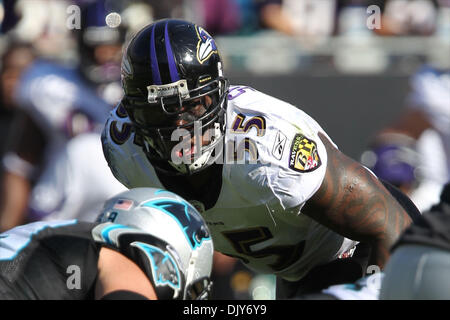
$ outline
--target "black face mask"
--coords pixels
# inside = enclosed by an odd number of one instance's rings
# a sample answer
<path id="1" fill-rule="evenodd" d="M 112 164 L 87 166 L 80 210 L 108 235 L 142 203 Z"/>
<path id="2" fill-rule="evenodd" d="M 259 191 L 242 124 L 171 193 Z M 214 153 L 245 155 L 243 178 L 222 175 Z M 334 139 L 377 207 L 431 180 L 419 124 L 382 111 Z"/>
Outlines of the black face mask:
<path id="1" fill-rule="evenodd" d="M 172 141 L 172 135 L 175 130 L 182 129 L 186 130 L 186 136 L 194 137 L 195 121 L 200 124 L 202 137 L 208 130 L 212 130 L 217 122 L 224 130 L 224 119 L 226 100 L 226 95 L 228 84 L 225 79 L 220 79 L 190 92 L 192 97 L 182 100 L 174 96 L 160 98 L 161 103 L 152 103 L 144 102 L 142 98 L 124 97 L 124 105 L 130 118 L 134 125 L 136 130 L 148 143 L 154 152 L 144 149 L 149 157 L 153 159 L 167 161 L 171 159 L 171 149 L 181 141 Z M 223 81 L 220 85 L 218 81 Z M 175 103 L 176 99 L 180 102 Z"/>

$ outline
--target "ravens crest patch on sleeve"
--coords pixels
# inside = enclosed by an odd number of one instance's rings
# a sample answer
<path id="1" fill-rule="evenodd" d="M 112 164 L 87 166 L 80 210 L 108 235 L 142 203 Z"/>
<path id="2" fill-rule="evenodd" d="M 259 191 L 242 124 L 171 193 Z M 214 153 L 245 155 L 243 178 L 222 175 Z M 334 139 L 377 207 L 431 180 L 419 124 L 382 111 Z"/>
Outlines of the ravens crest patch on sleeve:
<path id="1" fill-rule="evenodd" d="M 321 161 L 318 152 L 317 144 L 312 140 L 306 137 L 302 134 L 296 134 L 291 144 L 289 162 L 289 167 L 294 170 L 300 172 L 310 172 L 316 169 L 321 166 Z"/>

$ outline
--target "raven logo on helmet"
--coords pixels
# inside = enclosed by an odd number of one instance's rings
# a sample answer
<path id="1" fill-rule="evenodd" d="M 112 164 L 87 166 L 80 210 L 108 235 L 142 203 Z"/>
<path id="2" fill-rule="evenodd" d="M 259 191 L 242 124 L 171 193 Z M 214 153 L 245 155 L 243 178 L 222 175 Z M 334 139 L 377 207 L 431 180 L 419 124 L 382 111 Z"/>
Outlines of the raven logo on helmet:
<path id="1" fill-rule="evenodd" d="M 214 40 L 208 32 L 202 28 L 197 26 L 197 33 L 199 40 L 199 41 L 197 45 L 197 60 L 202 64 L 213 54 L 218 52 L 216 45 Z"/>
<path id="2" fill-rule="evenodd" d="M 131 39 L 125 52 L 126 58 L 123 65 L 122 80 L 124 92 L 123 106 L 137 135 L 142 137 L 141 148 L 157 170 L 172 175 L 189 175 L 209 167 L 221 156 L 222 151 L 220 147 L 225 137 L 225 117 L 227 101 L 228 80 L 223 77 L 221 58 L 215 42 L 210 34 L 204 29 L 190 22 L 174 19 L 163 19 L 146 26 Z M 205 136 L 205 144 L 195 152 L 185 153 L 188 158 L 173 154 L 174 148 L 180 141 L 173 140 L 173 133 L 180 133 L 177 129 L 187 129 L 193 137 L 195 120 L 201 124 L 201 134 Z M 197 103 L 204 104 L 202 110 L 194 114 L 190 110 Z M 111 139 L 113 139 L 112 130 L 129 135 L 123 128 L 117 128 L 111 123 Z M 178 117 L 183 117 L 183 126 L 178 125 Z M 125 142 L 124 138 L 115 140 L 121 144 Z"/>
<path id="3" fill-rule="evenodd" d="M 122 75 L 124 74 L 129 77 L 132 77 L 133 73 L 132 67 L 129 59 L 128 55 L 124 55 L 122 59 L 121 67 Z"/>

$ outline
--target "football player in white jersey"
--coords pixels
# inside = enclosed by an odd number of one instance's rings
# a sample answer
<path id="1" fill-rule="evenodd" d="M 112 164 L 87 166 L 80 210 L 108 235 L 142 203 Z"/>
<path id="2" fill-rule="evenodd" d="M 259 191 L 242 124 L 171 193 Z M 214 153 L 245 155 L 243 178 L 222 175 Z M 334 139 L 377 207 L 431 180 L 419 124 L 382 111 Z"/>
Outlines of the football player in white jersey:
<path id="1" fill-rule="evenodd" d="M 32 221 L 43 220 L 49 221 L 54 220 L 76 219 L 93 222 L 97 216 L 105 200 L 127 189 L 113 177 L 102 154 L 100 134 L 93 132 L 78 135 L 70 140 L 50 161 L 39 178 L 32 190 L 28 207 L 28 220 Z"/>
<path id="2" fill-rule="evenodd" d="M 422 212 L 429 210 L 431 206 L 438 202 L 443 187 L 450 179 L 450 69 L 439 69 L 426 65 L 419 69 L 410 80 L 410 91 L 406 97 L 405 108 L 402 113 L 394 123 L 390 124 L 375 136 L 370 150 L 376 157 L 365 157 L 369 162 L 362 161 L 380 177 L 402 188 L 410 197 Z"/>
<path id="3" fill-rule="evenodd" d="M 247 86 L 230 86 L 223 75 L 221 59 L 214 39 L 201 27 L 185 21 L 168 19 L 157 21 L 138 32 L 130 42 L 124 54 L 122 65 L 122 83 L 125 95 L 123 100 L 110 115 L 102 135 L 104 154 L 115 177 L 129 188 L 146 186 L 164 188 L 178 194 L 196 206 L 204 217 L 211 231 L 215 247 L 220 252 L 241 259 L 249 268 L 262 273 L 272 273 L 278 276 L 278 298 L 287 298 L 309 291 L 316 291 L 338 282 L 351 282 L 364 275 L 363 267 L 344 262 L 352 259 L 339 259 L 350 254 L 358 242 L 364 242 L 371 250 L 369 263 L 383 267 L 388 257 L 390 247 L 401 233 L 412 221 L 406 210 L 371 172 L 340 152 L 318 123 L 298 108 Z M 397 191 L 391 188 L 402 198 L 401 202 L 411 204 Z M 354 274 L 344 274 L 349 269 L 355 270 Z"/>
<path id="4" fill-rule="evenodd" d="M 2 190 L 0 205 L 0 230 L 6 230 L 12 227 L 27 222 L 26 209 L 28 203 L 31 189 L 42 172 L 56 153 L 64 148 L 65 144 L 76 135 L 86 132 L 99 132 L 112 106 L 107 103 L 94 92 L 79 75 L 76 69 L 55 63 L 38 59 L 23 74 L 15 92 L 15 97 L 18 107 L 13 124 L 6 138 L 9 142 L 1 162 L 5 172 L 0 182 Z"/>
<path id="5" fill-rule="evenodd" d="M 49 162 L 76 135 L 87 132 L 100 132 L 111 109 L 121 99 L 120 72 L 113 72 L 120 69 L 120 52 L 126 29 L 121 27 L 113 28 L 106 26 L 105 19 L 111 7 L 107 8 L 103 2 L 98 1 L 81 5 L 82 24 L 80 30 L 74 30 L 80 40 L 79 51 L 80 65 L 65 64 L 39 57 L 23 72 L 17 85 L 10 93 L 19 110 L 15 116 L 14 121 L 7 139 L 9 143 L 1 160 L 5 173 L 0 179 L 0 231 L 28 222 L 26 209 L 30 199 L 31 190 L 44 170 L 52 170 L 47 168 Z"/>

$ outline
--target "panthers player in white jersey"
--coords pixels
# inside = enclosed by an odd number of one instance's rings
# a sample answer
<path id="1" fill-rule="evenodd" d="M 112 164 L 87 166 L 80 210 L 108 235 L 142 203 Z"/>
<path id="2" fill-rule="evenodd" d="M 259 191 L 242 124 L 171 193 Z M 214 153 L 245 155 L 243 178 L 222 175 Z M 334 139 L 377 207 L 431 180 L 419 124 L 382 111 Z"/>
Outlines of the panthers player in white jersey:
<path id="1" fill-rule="evenodd" d="M 258 272 L 276 274 L 279 280 L 279 298 L 291 297 L 309 290 L 317 290 L 338 282 L 350 282 L 362 276 L 364 272 L 359 265 L 355 274 L 346 274 L 342 257 L 348 255 L 360 240 L 371 245 L 371 263 L 383 266 L 388 256 L 389 247 L 412 221 L 407 212 L 375 176 L 361 165 L 342 154 L 316 121 L 294 106 L 246 86 L 229 86 L 222 70 L 222 64 L 215 41 L 203 28 L 185 21 L 168 19 L 157 21 L 138 32 L 129 44 L 123 58 L 122 79 L 125 95 L 122 101 L 111 114 L 102 134 L 104 154 L 115 177 L 129 188 L 148 186 L 162 188 L 175 192 L 195 205 L 203 215 L 211 231 L 215 247 L 220 252 L 240 259 L 249 267 Z"/>

